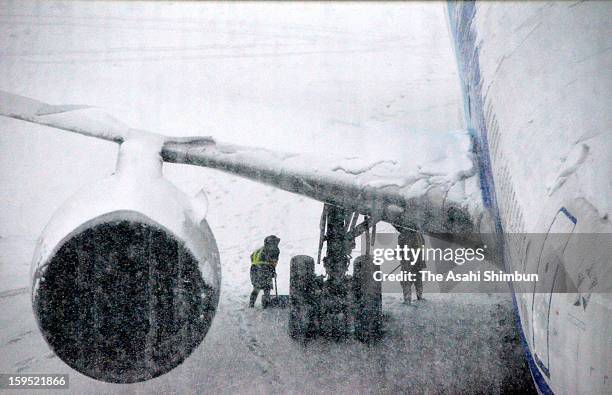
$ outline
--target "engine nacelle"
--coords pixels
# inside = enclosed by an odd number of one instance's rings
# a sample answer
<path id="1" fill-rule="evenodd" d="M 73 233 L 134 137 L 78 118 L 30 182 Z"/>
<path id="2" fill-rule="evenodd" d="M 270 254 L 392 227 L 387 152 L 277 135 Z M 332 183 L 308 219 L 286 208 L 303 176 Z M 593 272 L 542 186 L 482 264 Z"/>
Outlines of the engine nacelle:
<path id="1" fill-rule="evenodd" d="M 161 176 L 161 161 L 158 154 L 144 160 L 138 155 L 128 158 L 123 154 L 125 142 L 120 153 L 117 173 L 79 192 L 61 207 L 44 230 L 36 249 L 31 272 L 33 309 L 41 332 L 52 349 L 68 365 L 87 376 L 103 381 L 121 383 L 142 381 L 164 374 L 182 363 L 203 340 L 212 322 L 218 303 L 220 284 L 220 263 L 218 249 L 210 228 L 187 196 Z"/>

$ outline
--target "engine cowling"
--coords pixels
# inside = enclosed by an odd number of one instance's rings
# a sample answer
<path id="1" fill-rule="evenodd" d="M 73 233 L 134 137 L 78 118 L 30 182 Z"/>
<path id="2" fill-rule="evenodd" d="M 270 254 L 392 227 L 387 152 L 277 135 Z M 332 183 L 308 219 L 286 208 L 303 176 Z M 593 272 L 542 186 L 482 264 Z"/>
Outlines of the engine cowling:
<path id="1" fill-rule="evenodd" d="M 41 332 L 52 349 L 68 365 L 87 376 L 103 381 L 121 383 L 142 381 L 164 374 L 182 363 L 202 341 L 211 325 L 218 303 L 220 284 L 220 259 L 215 239 L 208 225 L 187 196 L 161 176 L 161 161 L 158 154 L 152 157 L 153 166 L 137 157 L 128 158 L 120 152 L 118 170 L 116 174 L 78 192 L 57 211 L 40 237 L 34 256 L 31 273 L 33 309 Z"/>

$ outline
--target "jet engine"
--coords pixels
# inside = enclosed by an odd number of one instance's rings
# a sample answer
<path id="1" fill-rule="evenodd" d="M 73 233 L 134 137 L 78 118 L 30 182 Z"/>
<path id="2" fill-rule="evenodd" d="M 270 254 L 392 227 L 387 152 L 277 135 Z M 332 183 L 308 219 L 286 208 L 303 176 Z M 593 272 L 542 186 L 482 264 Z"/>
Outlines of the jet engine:
<path id="1" fill-rule="evenodd" d="M 66 202 L 54 215 L 38 241 L 31 269 L 33 308 L 39 328 L 53 351 L 68 365 L 87 376 L 107 382 L 126 383 L 142 381 L 164 374 L 182 363 L 200 344 L 211 325 L 218 303 L 220 283 L 220 259 L 215 239 L 204 217 L 201 205 L 196 204 L 162 176 L 159 147 L 152 147 L 147 142 L 127 141 L 120 146 L 117 170 L 112 176 L 82 190 Z"/>

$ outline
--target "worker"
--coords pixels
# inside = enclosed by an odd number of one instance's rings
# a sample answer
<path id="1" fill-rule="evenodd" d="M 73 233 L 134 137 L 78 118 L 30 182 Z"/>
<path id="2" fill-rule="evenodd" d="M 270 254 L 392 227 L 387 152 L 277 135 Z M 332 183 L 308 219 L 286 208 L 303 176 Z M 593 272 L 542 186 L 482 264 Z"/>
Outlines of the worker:
<path id="1" fill-rule="evenodd" d="M 262 307 L 267 308 L 270 302 L 270 292 L 272 288 L 272 281 L 276 274 L 275 270 L 278 260 L 280 252 L 278 247 L 280 240 L 276 235 L 272 235 L 265 237 L 263 247 L 256 250 L 250 256 L 251 260 L 250 277 L 253 288 L 250 296 L 249 307 L 253 308 L 260 291 L 263 290 Z"/>
<path id="2" fill-rule="evenodd" d="M 411 304 L 412 300 L 412 285 L 415 288 L 417 300 L 424 300 L 423 295 L 423 283 L 421 275 L 421 271 L 426 267 L 425 261 L 423 258 L 423 254 L 419 254 L 419 258 L 414 263 L 410 260 L 401 259 L 401 264 L 402 270 L 412 274 L 407 279 L 401 282 L 402 290 L 403 292 L 404 304 Z M 398 245 L 402 248 L 406 246 L 413 249 L 422 249 L 424 246 L 424 240 L 421 233 L 412 229 L 401 228 L 398 238 Z"/>

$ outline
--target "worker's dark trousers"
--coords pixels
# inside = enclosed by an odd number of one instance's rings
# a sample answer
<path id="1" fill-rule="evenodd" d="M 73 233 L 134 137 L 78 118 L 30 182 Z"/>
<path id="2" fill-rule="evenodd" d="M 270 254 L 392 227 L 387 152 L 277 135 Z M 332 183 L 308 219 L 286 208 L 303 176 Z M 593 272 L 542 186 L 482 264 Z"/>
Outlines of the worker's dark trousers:
<path id="1" fill-rule="evenodd" d="M 263 308 L 267 308 L 270 302 L 270 289 L 266 289 L 262 290 L 264 291 L 262 299 L 262 306 Z M 254 307 L 257 298 L 261 289 L 257 288 L 253 288 L 253 291 L 251 292 L 249 305 L 250 307 Z"/>
<path id="2" fill-rule="evenodd" d="M 404 300 L 406 302 L 410 302 L 412 299 L 412 286 L 414 286 L 416 293 L 417 299 L 422 299 L 423 291 L 423 284 L 421 276 L 420 270 L 415 270 L 411 268 L 406 267 L 409 271 L 416 274 L 414 281 L 401 281 L 402 288 Z M 402 265 L 402 269 L 404 269 L 404 265 Z"/>

